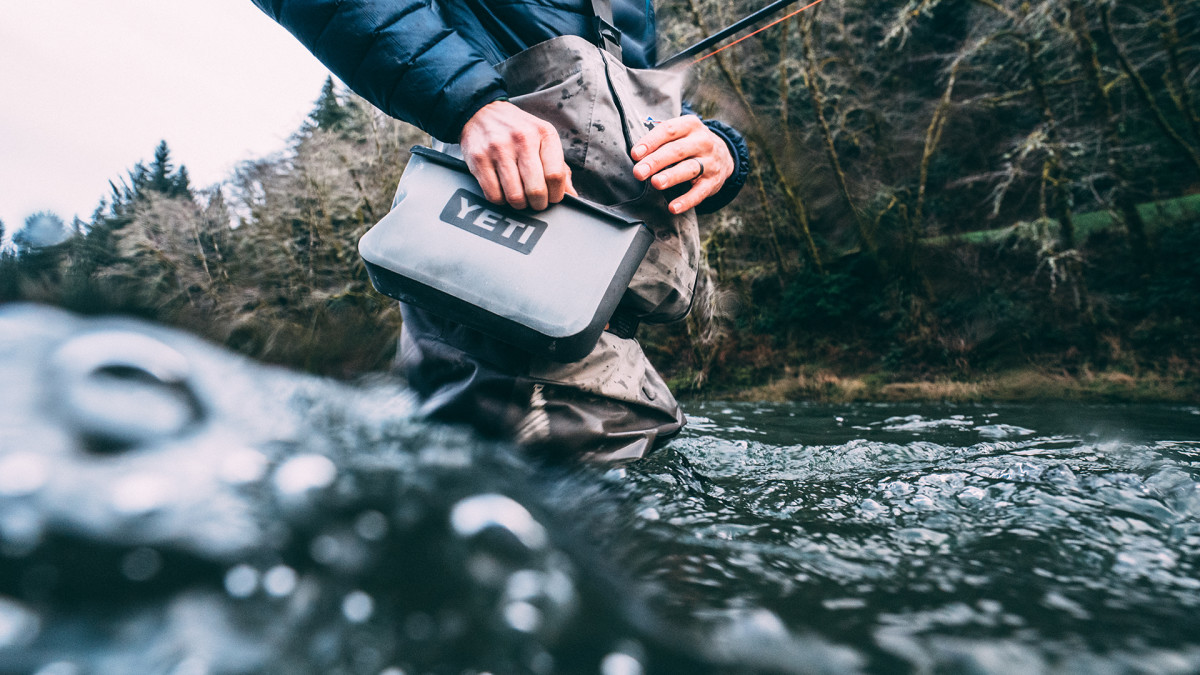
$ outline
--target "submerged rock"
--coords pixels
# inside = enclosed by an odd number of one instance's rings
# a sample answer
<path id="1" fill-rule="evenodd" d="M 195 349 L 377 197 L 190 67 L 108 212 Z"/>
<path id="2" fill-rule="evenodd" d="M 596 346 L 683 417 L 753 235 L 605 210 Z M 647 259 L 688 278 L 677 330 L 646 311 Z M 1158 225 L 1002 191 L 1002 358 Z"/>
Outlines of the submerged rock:
<path id="1" fill-rule="evenodd" d="M 503 447 L 481 443 L 466 433 L 414 420 L 409 392 L 395 385 L 349 386 L 258 365 L 178 332 L 129 320 L 85 319 L 42 307 L 7 306 L 0 316 L 0 673 L 224 673 L 597 672 L 608 673 L 791 670 L 787 648 L 767 657 L 760 644 L 744 664 L 736 647 L 709 648 L 696 635 L 667 627 L 647 608 L 645 588 L 618 572 L 619 523 L 630 516 L 597 474 L 540 467 Z"/>

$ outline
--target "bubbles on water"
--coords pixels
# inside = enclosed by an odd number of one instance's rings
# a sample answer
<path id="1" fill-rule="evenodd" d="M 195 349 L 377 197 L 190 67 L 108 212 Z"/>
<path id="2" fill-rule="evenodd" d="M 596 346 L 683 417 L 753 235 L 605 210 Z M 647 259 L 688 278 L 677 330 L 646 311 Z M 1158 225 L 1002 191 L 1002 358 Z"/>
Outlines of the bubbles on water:
<path id="1" fill-rule="evenodd" d="M 32 452 L 13 452 L 0 457 L 0 496 L 7 497 L 19 497 L 29 495 L 42 489 L 48 481 L 50 474 L 49 460 L 46 456 Z"/>
<path id="2" fill-rule="evenodd" d="M 1042 472 L 1042 467 L 1029 462 L 1022 461 L 1018 461 L 1007 466 L 1000 472 L 999 477 L 1014 482 L 1036 482 L 1040 479 Z"/>
<path id="3" fill-rule="evenodd" d="M 544 630 L 555 632 L 574 612 L 578 599 L 573 581 L 563 570 L 555 568 L 548 572 L 529 569 L 518 570 L 507 577 L 503 594 L 503 615 L 506 623 L 517 631 L 531 633 Z"/>
<path id="4" fill-rule="evenodd" d="M 378 511 L 371 510 L 363 513 L 355 520 L 354 527 L 356 533 L 365 540 L 370 541 L 380 541 L 386 536 L 389 528 L 386 516 Z"/>
<path id="5" fill-rule="evenodd" d="M 36 638 L 41 629 L 41 617 L 31 609 L 16 601 L 0 596 L 0 650 L 18 648 L 27 645 Z"/>
<path id="6" fill-rule="evenodd" d="M 542 613 L 532 604 L 522 601 L 516 601 L 505 604 L 503 612 L 505 622 L 512 628 L 520 632 L 529 633 L 535 632 L 542 626 Z"/>
<path id="7" fill-rule="evenodd" d="M 52 356 L 49 379 L 61 398 L 55 411 L 82 437 L 99 443 L 92 448 L 106 451 L 179 435 L 201 416 L 198 402 L 189 384 L 191 374 L 190 363 L 180 352 L 154 337 L 129 330 L 99 330 L 68 339 Z"/>
<path id="8" fill-rule="evenodd" d="M 523 545 L 532 550 L 542 549 L 547 543 L 546 531 L 521 504 L 510 498 L 499 494 L 484 494 L 470 497 L 455 504 L 451 511 L 450 522 L 456 533 L 463 537 L 472 537 L 489 528 L 496 527 L 506 530 L 514 535 Z"/>
<path id="9" fill-rule="evenodd" d="M 309 553 L 313 560 L 323 565 L 334 568 L 346 574 L 353 574 L 359 571 L 366 563 L 370 552 L 362 540 L 349 530 L 328 532 L 317 536 L 310 542 Z"/>
<path id="10" fill-rule="evenodd" d="M 346 619 L 352 623 L 363 623 L 370 619 L 375 610 L 375 604 L 373 598 L 365 592 L 356 590 L 346 595 L 343 599 L 341 606 L 342 612 Z"/>
<path id="11" fill-rule="evenodd" d="M 175 499 L 175 491 L 171 480 L 162 475 L 145 473 L 137 473 L 120 478 L 111 490 L 111 505 L 116 512 L 125 516 L 137 516 L 147 514 L 164 508 Z"/>
<path id="12" fill-rule="evenodd" d="M 636 657 L 621 651 L 608 653 L 603 659 L 600 666 L 600 675 L 643 675 L 644 668 L 641 662 Z"/>
<path id="13" fill-rule="evenodd" d="M 0 553 L 10 556 L 19 557 L 30 554 L 38 547 L 42 540 L 46 524 L 44 513 L 30 505 L 19 504 L 0 509 Z"/>
<path id="14" fill-rule="evenodd" d="M 992 425 L 984 425 L 975 427 L 975 430 L 981 437 L 993 440 L 1002 440 L 1017 437 L 1032 435 L 1036 433 L 1034 430 L 1018 426 L 1003 424 L 994 424 Z"/>
<path id="15" fill-rule="evenodd" d="M 235 450 L 227 455 L 222 462 L 220 468 L 220 477 L 227 483 L 234 485 L 248 484 L 261 480 L 267 473 L 269 461 L 264 454 L 255 450 L 247 448 Z"/>
<path id="16" fill-rule="evenodd" d="M 295 570 L 285 565 L 278 565 L 271 568 L 263 575 L 262 582 L 263 588 L 268 595 L 279 598 L 288 596 L 296 589 L 298 582 L 298 576 Z"/>
<path id="17" fill-rule="evenodd" d="M 539 675 L 550 675 L 555 672 L 555 661 L 553 656 L 545 651 L 539 651 L 530 657 L 528 663 L 530 671 Z"/>
<path id="18" fill-rule="evenodd" d="M 258 587 L 260 575 L 256 569 L 246 564 L 239 564 L 230 569 L 224 577 L 224 586 L 228 594 L 232 597 L 242 599 L 247 598 L 254 594 Z"/>
<path id="19" fill-rule="evenodd" d="M 967 428 L 973 426 L 973 422 L 968 420 L 962 415 L 953 415 L 947 418 L 939 419 L 928 419 L 918 413 L 913 415 L 890 417 L 883 421 L 883 430 L 890 431 L 922 432 L 942 428 Z"/>
<path id="20" fill-rule="evenodd" d="M 285 497 L 295 497 L 300 496 L 311 490 L 317 490 L 330 486 L 337 477 L 337 468 L 327 456 L 310 454 L 295 457 L 288 460 L 277 469 L 274 475 L 274 484 L 281 495 Z"/>

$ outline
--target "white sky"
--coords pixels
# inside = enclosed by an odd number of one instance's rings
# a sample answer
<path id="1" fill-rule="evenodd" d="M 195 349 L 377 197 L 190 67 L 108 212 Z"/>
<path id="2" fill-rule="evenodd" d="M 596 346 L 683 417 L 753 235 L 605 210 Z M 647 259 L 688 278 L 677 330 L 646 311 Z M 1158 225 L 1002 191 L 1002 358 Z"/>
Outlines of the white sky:
<path id="1" fill-rule="evenodd" d="M 100 199 L 109 195 L 108 180 L 121 178 L 138 161 L 151 161 L 156 144 L 166 139 L 176 165 L 186 164 L 194 187 L 205 187 L 226 178 L 238 162 L 281 151 L 316 101 L 327 72 L 294 38 L 246 0 L 0 0 L 0 216 L 9 237 L 33 211 L 52 210 L 69 222 L 74 215 L 87 219 Z"/>

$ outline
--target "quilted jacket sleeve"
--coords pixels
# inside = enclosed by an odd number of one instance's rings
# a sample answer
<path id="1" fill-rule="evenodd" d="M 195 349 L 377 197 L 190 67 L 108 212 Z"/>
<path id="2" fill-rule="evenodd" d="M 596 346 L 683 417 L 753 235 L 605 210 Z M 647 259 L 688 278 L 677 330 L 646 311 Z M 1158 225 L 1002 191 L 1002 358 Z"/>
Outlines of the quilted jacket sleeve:
<path id="1" fill-rule="evenodd" d="M 426 0 L 253 0 L 262 10 L 288 30 L 349 87 L 388 114 L 418 126 L 440 140 L 456 143 L 463 124 L 481 107 L 505 95 L 503 80 L 487 60 L 443 21 Z"/>

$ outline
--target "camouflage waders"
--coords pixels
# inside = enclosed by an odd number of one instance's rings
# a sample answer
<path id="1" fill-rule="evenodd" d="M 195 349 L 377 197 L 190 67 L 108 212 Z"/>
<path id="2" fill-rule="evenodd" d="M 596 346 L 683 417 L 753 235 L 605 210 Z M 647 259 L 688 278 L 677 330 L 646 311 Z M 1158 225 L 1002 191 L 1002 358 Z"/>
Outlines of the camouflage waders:
<path id="1" fill-rule="evenodd" d="M 636 341 L 606 331 L 592 352 L 578 362 L 565 364 L 542 359 L 411 306 L 403 306 L 404 325 L 398 362 L 413 388 L 424 398 L 423 411 L 435 419 L 472 425 L 488 435 L 509 438 L 539 451 L 598 459 L 639 458 L 679 431 L 685 422 L 681 408 Z M 584 198 L 614 207 L 645 222 L 657 236 L 623 300 L 621 310 L 646 322 L 662 323 L 682 319 L 689 311 L 697 273 L 698 231 L 694 212 L 673 216 L 667 210 L 667 196 L 632 177 L 631 147 L 658 122 L 681 114 L 681 82 L 678 74 L 628 68 L 612 53 L 578 36 L 564 36 L 536 45 L 497 65 L 515 105 L 551 123 L 559 132 L 575 187 Z M 547 279 L 545 283 L 569 283 L 569 279 Z M 438 148 L 459 155 L 457 147 Z"/>

